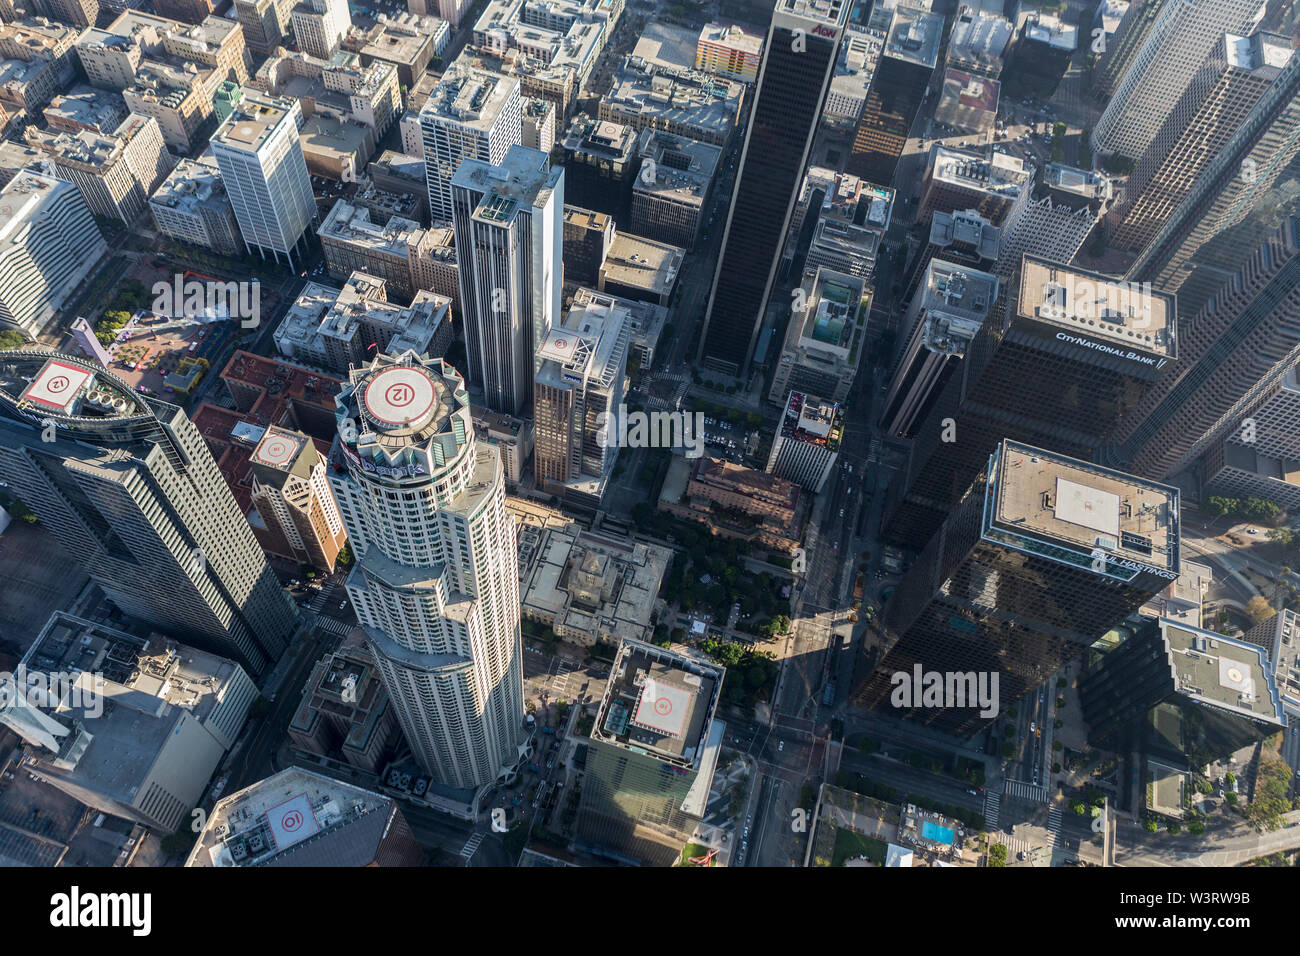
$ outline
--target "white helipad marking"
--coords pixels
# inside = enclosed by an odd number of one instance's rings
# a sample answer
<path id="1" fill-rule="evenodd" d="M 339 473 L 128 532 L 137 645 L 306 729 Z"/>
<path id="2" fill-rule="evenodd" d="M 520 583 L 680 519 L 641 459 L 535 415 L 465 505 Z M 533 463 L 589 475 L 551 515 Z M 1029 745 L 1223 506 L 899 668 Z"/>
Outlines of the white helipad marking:
<path id="1" fill-rule="evenodd" d="M 23 398 L 66 412 L 81 388 L 93 376 L 91 371 L 53 359 L 51 359 L 23 393 Z"/>
<path id="2" fill-rule="evenodd" d="M 432 410 L 436 401 L 434 385 L 429 376 L 421 370 L 409 367 L 394 367 L 382 371 L 372 378 L 366 387 L 364 400 L 367 410 L 380 422 L 393 425 L 406 425 L 426 417 Z"/>

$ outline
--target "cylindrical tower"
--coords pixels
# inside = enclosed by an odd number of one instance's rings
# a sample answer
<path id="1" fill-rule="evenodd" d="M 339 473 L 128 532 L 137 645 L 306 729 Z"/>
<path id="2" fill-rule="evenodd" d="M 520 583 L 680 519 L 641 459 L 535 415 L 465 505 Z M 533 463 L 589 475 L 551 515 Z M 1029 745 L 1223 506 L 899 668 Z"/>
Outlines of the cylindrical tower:
<path id="1" fill-rule="evenodd" d="M 357 560 L 346 586 L 415 759 L 440 782 L 456 788 L 475 788 L 492 781 L 519 755 L 524 720 L 517 555 L 514 522 L 505 506 L 503 470 L 496 448 L 476 443 L 468 396 L 461 375 L 440 359 L 423 359 L 409 351 L 397 356 L 380 356 L 366 369 L 354 369 L 338 401 L 338 432 L 331 457 L 331 484 Z"/>

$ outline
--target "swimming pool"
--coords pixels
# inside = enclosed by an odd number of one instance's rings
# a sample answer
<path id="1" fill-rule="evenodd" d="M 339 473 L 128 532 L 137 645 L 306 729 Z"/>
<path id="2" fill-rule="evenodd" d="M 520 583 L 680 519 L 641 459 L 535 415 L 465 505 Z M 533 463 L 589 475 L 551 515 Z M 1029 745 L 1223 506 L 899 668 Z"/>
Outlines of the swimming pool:
<path id="1" fill-rule="evenodd" d="M 925 838 L 929 840 L 947 845 L 952 845 L 954 838 L 954 831 L 950 828 L 943 827 L 928 821 L 923 821 L 921 825 L 921 835 Z"/>

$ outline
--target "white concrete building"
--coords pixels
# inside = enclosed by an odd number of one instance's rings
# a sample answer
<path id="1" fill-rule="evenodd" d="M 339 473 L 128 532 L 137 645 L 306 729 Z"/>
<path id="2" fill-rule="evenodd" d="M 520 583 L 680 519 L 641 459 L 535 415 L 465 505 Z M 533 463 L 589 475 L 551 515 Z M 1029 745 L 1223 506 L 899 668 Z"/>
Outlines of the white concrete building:
<path id="1" fill-rule="evenodd" d="M 551 167 L 546 153 L 514 145 L 499 166 L 468 158 L 452 180 L 454 242 L 458 250 L 472 250 L 472 254 L 461 253 L 459 274 L 460 298 L 471 381 L 483 390 L 485 404 L 493 410 L 515 415 L 524 413 L 532 398 L 535 358 L 548 331 L 558 324 L 561 311 L 564 183 L 564 167 Z"/>
<path id="2" fill-rule="evenodd" d="M 1224 33 L 1247 36 L 1254 32 L 1266 7 L 1262 0 L 1182 0 L 1164 5 L 1092 133 L 1092 149 L 1105 154 L 1119 154 L 1135 161 L 1143 155 Z"/>
<path id="3" fill-rule="evenodd" d="M 357 560 L 346 587 L 415 760 L 443 785 L 473 790 L 493 781 L 520 755 L 524 722 L 518 562 L 514 519 L 506 509 L 503 468 L 497 449 L 477 442 L 467 391 L 460 374 L 440 360 L 422 360 L 410 351 L 398 356 L 378 356 L 368 368 L 354 369 L 340 397 L 338 459 L 344 470 L 331 472 L 330 481 Z"/>
<path id="4" fill-rule="evenodd" d="M 292 267 L 294 253 L 316 214 L 314 195 L 298 133 L 302 109 L 297 101 L 277 98 L 249 89 L 211 139 L 211 151 L 218 164 L 247 250 L 266 256 L 269 252 L 278 263 L 282 254 Z"/>
<path id="5" fill-rule="evenodd" d="M 69 295 L 89 276 L 108 248 L 89 209 L 75 184 L 30 172 L 21 172 L 0 193 L 0 325 L 20 329 L 34 336 L 43 330 Z"/>
<path id="6" fill-rule="evenodd" d="M 452 180 L 464 159 L 472 159 L 491 164 L 501 164 L 510 148 L 521 143 L 522 103 L 518 79 L 479 69 L 458 61 L 449 68 L 422 108 L 419 116 L 429 195 L 429 209 L 432 222 L 449 222 L 453 219 Z"/>

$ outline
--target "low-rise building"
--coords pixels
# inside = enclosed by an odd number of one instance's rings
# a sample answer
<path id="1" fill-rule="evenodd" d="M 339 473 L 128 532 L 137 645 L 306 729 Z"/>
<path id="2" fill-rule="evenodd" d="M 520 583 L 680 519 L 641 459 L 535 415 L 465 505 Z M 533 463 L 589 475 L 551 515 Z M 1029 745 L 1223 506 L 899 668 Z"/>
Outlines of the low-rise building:
<path id="1" fill-rule="evenodd" d="M 885 33 L 850 24 L 846 27 L 823 110 L 823 119 L 831 128 L 848 132 L 855 129 L 867 102 L 875 72 L 886 40 Z"/>
<path id="2" fill-rule="evenodd" d="M 521 145 L 550 154 L 555 147 L 558 129 L 555 103 L 550 100 L 538 98 L 527 98 L 522 102 L 521 117 Z"/>
<path id="3" fill-rule="evenodd" d="M 119 127 L 107 134 L 87 129 L 74 133 L 63 131 L 42 131 L 34 127 L 28 127 L 25 137 L 29 145 L 44 152 L 61 178 L 76 184 L 92 213 L 130 225 L 145 211 L 149 197 L 171 173 L 174 161 L 166 149 L 160 128 L 152 117 L 131 114 Z"/>
<path id="4" fill-rule="evenodd" d="M 744 96 L 745 84 L 700 71 L 665 69 L 632 56 L 625 58 L 615 74 L 611 92 L 600 100 L 598 118 L 629 126 L 638 132 L 649 127 L 718 146 L 725 146 L 730 139 Z"/>
<path id="5" fill-rule="evenodd" d="M 396 68 L 400 84 L 409 89 L 421 79 L 434 56 L 443 56 L 450 42 L 450 24 L 436 16 L 420 16 L 410 11 L 391 15 L 381 13 L 376 17 L 374 25 L 366 28 L 353 25 L 342 45 L 346 49 L 359 55 L 364 66 L 378 59 Z"/>
<path id="6" fill-rule="evenodd" d="M 239 255 L 243 249 L 237 222 L 218 167 L 209 151 L 195 160 L 181 159 L 168 177 L 149 199 L 149 205 L 159 232 L 173 239 L 210 249 L 224 255 Z"/>
<path id="7" fill-rule="evenodd" d="M 423 239 L 424 232 L 416 222 L 393 215 L 381 220 L 373 220 L 369 208 L 339 199 L 317 231 L 331 278 L 342 281 L 355 272 L 364 272 L 384 279 L 392 292 L 408 297 L 414 290 L 411 262 L 412 250 Z"/>
<path id="8" fill-rule="evenodd" d="M 599 121 L 583 112 L 574 117 L 561 146 L 561 162 L 565 169 L 565 201 L 573 205 L 609 215 L 620 221 L 626 221 L 634 180 L 640 160 L 637 154 L 637 132 L 627 125 L 609 121 Z"/>
<path id="9" fill-rule="evenodd" d="M 346 372 L 351 365 L 361 365 L 376 352 L 398 354 L 408 350 L 433 358 L 442 356 L 452 339 L 449 298 L 422 289 L 416 293 L 410 306 L 404 307 L 388 302 L 384 279 L 354 271 L 340 291 L 309 281 L 274 333 L 275 346 L 284 356 L 336 372 Z"/>
<path id="10" fill-rule="evenodd" d="M 655 130 L 645 129 L 639 135 L 637 145 L 640 168 L 633 183 L 629 229 L 636 235 L 686 248 L 693 248 L 701 238 L 706 223 L 703 214 L 709 203 L 712 185 L 723 151 L 718 147 Z"/>
<path id="11" fill-rule="evenodd" d="M 719 74 L 726 77 L 748 83 L 756 83 L 762 57 L 763 37 L 755 33 L 748 33 L 741 27 L 734 24 L 715 22 L 705 26 L 699 34 L 694 65 L 696 69 Z"/>
<path id="12" fill-rule="evenodd" d="M 113 133 L 128 117 L 124 99 L 118 94 L 92 87 L 85 84 L 76 84 L 53 98 L 42 112 L 51 129 L 73 133 L 86 131 L 106 134 Z"/>
<path id="13" fill-rule="evenodd" d="M 544 528 L 539 543 L 520 558 L 520 587 L 523 617 L 552 628 L 561 639 L 589 648 L 599 642 L 614 644 L 627 639 L 650 641 L 653 635 L 653 616 L 655 601 L 672 556 L 671 550 L 657 545 L 611 537 L 596 532 L 582 531 L 576 525 L 565 528 Z"/>
<path id="14" fill-rule="evenodd" d="M 695 460 L 674 456 L 665 479 L 657 508 L 675 516 L 702 524 L 714 535 L 754 542 L 765 549 L 791 555 L 800 544 L 807 515 L 807 499 L 799 485 L 772 475 L 723 460 L 705 456 Z"/>
<path id="15" fill-rule="evenodd" d="M 945 72 L 938 104 L 935 113 L 935 121 L 964 133 L 983 134 L 993 129 L 997 116 L 1000 97 L 1000 84 L 998 80 L 949 67 Z"/>
<path id="16" fill-rule="evenodd" d="M 598 290 L 615 296 L 667 306 L 671 300 L 685 255 L 685 250 L 680 247 L 650 240 L 624 233 L 616 235 L 598 275 Z"/>
<path id="17" fill-rule="evenodd" d="M 451 300 L 454 309 L 460 310 L 458 265 L 454 245 L 454 232 L 450 225 L 426 229 L 410 251 L 411 280 L 413 288 L 432 291 Z"/>
<path id="18" fill-rule="evenodd" d="M 247 440 L 254 445 L 249 458 L 250 465 L 252 510 L 248 513 L 249 522 L 266 552 L 332 573 L 339 552 L 346 542 L 346 534 L 326 476 L 327 449 L 322 450 L 306 433 L 270 424 L 259 437 L 248 433 Z"/>
<path id="19" fill-rule="evenodd" d="M 417 866 L 424 855 L 395 799 L 298 767 L 290 767 L 216 802 L 185 864 L 190 867 L 236 867 L 240 866 L 321 867 Z"/>
<path id="20" fill-rule="evenodd" d="M 174 642 L 155 633 L 140 636 L 59 611 L 54 613 L 19 665 L 27 675 L 68 675 L 79 690 L 56 700 L 35 698 L 32 693 L 10 695 L 0 707 L 0 723 L 14 730 L 30 744 L 22 766 L 39 779 L 99 811 L 140 823 L 163 836 L 176 831 L 198 801 L 223 757 L 234 744 L 259 690 L 247 673 L 233 661 Z"/>

